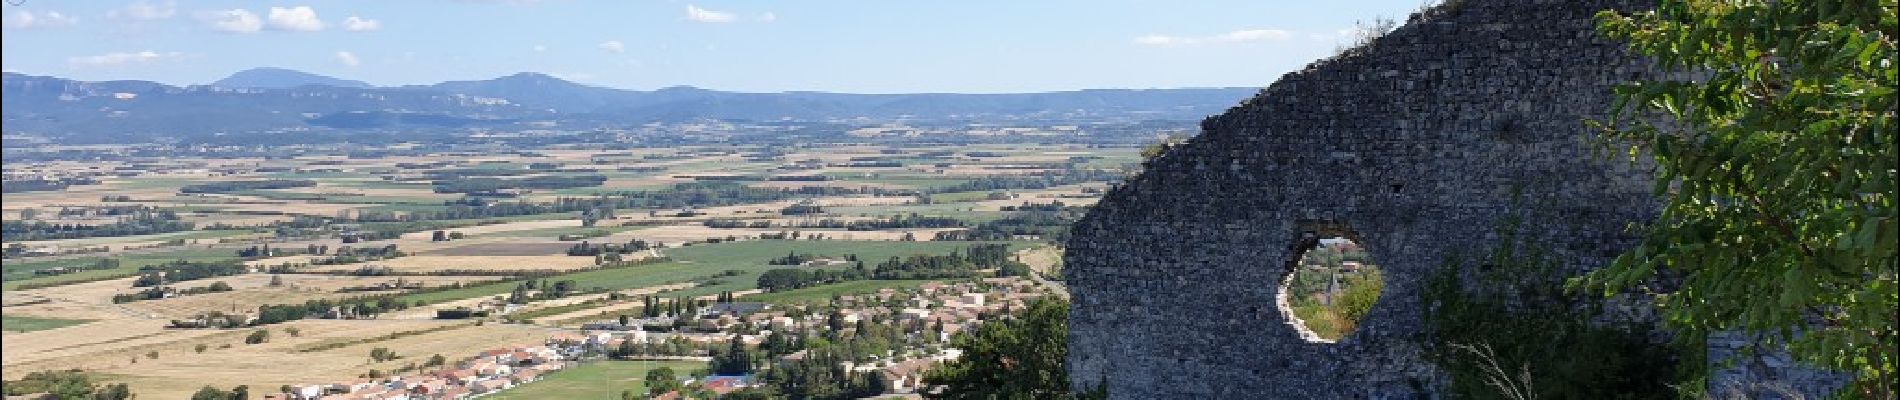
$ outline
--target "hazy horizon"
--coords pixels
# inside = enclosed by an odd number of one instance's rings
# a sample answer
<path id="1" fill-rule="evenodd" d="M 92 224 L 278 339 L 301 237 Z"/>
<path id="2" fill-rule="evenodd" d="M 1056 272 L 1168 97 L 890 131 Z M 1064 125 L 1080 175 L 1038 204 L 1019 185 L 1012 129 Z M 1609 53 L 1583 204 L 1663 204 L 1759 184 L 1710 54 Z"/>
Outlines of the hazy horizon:
<path id="1" fill-rule="evenodd" d="M 1418 2 L 1377 0 L 1359 6 L 1217 2 L 1174 4 L 1141 1 L 925 4 L 858 2 L 814 4 L 769 4 L 736 2 L 438 1 L 351 3 L 316 2 L 140 1 L 70 3 L 35 1 L 2 7 L 6 30 L 0 70 L 89 81 L 133 79 L 183 86 L 205 84 L 252 67 L 277 67 L 389 86 L 486 79 L 522 72 L 537 72 L 588 85 L 634 90 L 687 86 L 736 92 L 941 93 L 1017 93 L 1101 89 L 1258 87 L 1333 52 L 1359 21 L 1381 16 L 1403 19 Z"/>
<path id="2" fill-rule="evenodd" d="M 1015 92 L 957 92 L 941 91 L 929 92 L 925 91 L 913 92 L 856 92 L 821 90 L 748 91 L 706 87 L 685 84 L 647 88 L 634 88 L 620 87 L 573 80 L 549 73 L 537 71 L 519 71 L 485 78 L 448 80 L 406 83 L 392 85 L 372 84 L 374 88 L 394 88 L 427 86 L 449 82 L 490 80 L 523 74 L 537 74 L 551 77 L 586 86 L 629 91 L 656 91 L 675 88 L 690 88 L 704 90 L 738 93 L 778 94 L 787 93 L 821 93 L 874 95 L 889 94 L 1020 94 L 1074 92 L 1097 90 L 1177 90 L 1258 88 L 1266 85 L 1221 86 L 1153 87 L 1096 87 Z M 318 73 L 292 68 L 272 66 L 260 66 L 237 70 L 211 81 L 181 84 L 148 79 L 130 78 L 99 80 L 80 79 L 54 74 L 42 74 L 11 70 L 5 70 L 0 72 L 65 79 L 86 82 L 127 81 L 143 81 L 159 83 L 178 87 L 205 86 L 213 85 L 217 81 L 241 72 L 263 69 L 274 69 L 291 71 L 344 80 L 361 80 L 346 76 L 340 76 Z"/>

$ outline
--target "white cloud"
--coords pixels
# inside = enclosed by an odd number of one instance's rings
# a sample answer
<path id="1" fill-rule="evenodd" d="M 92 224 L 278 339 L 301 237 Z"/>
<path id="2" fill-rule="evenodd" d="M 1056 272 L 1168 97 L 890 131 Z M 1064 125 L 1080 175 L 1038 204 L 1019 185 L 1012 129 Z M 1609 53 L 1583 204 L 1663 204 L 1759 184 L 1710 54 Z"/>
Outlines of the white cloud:
<path id="1" fill-rule="evenodd" d="M 548 48 L 544 45 L 536 45 L 532 47 L 533 51 L 540 52 L 545 52 Z"/>
<path id="2" fill-rule="evenodd" d="M 29 11 L 20 11 L 0 21 L 0 25 L 7 29 L 59 28 L 73 25 L 79 22 L 77 18 L 65 15 L 56 11 L 48 11 L 41 13 L 36 13 Z"/>
<path id="3" fill-rule="evenodd" d="M 172 18 L 176 12 L 176 3 L 172 1 L 167 1 L 161 4 L 153 4 L 142 0 L 120 8 L 112 10 L 107 13 L 108 18 L 136 20 L 158 20 Z"/>
<path id="4" fill-rule="evenodd" d="M 343 26 L 346 31 L 362 32 L 379 30 L 381 27 L 381 21 L 377 20 L 361 18 L 357 16 L 349 16 L 343 22 Z"/>
<path id="5" fill-rule="evenodd" d="M 1134 43 L 1143 45 L 1166 46 L 1181 44 L 1190 39 L 1186 38 L 1164 35 L 1146 35 L 1134 39 Z"/>
<path id="6" fill-rule="evenodd" d="M 687 19 L 694 22 L 711 23 L 728 23 L 733 22 L 736 18 L 733 14 L 700 8 L 694 5 L 686 5 Z"/>
<path id="7" fill-rule="evenodd" d="M 357 67 L 360 63 L 360 59 L 352 53 L 348 51 L 337 51 L 335 54 L 335 58 L 341 63 L 352 68 Z"/>
<path id="8" fill-rule="evenodd" d="M 767 23 L 776 21 L 777 18 L 775 13 L 770 12 L 766 12 L 757 17 L 757 21 L 762 22 L 767 22 Z"/>
<path id="9" fill-rule="evenodd" d="M 232 9 L 230 10 L 212 11 L 200 13 L 199 19 L 209 22 L 212 29 L 221 31 L 239 33 L 250 33 L 257 32 L 262 29 L 263 25 L 262 21 L 256 14 L 244 9 Z"/>
<path id="10" fill-rule="evenodd" d="M 314 10 L 307 6 L 297 6 L 295 7 L 270 7 L 268 14 L 268 22 L 270 27 L 277 30 L 294 31 L 320 31 L 326 26 L 318 17 Z"/>
<path id="11" fill-rule="evenodd" d="M 147 50 L 138 52 L 115 52 L 91 56 L 80 56 L 68 58 L 68 63 L 73 66 L 90 67 L 104 67 L 117 66 L 136 63 L 145 63 L 180 57 L 183 53 L 175 52 L 169 52 L 163 53 Z"/>
<path id="12" fill-rule="evenodd" d="M 1277 29 L 1254 29 L 1252 30 L 1242 30 L 1225 33 L 1215 37 L 1217 41 L 1241 42 L 1252 41 L 1270 41 L 1279 42 L 1291 39 L 1293 35 L 1290 31 Z"/>
<path id="13" fill-rule="evenodd" d="M 1154 46 L 1186 46 L 1208 44 L 1239 43 L 1250 42 L 1282 42 L 1292 39 L 1295 34 L 1291 31 L 1279 29 L 1247 29 L 1234 31 L 1208 36 L 1181 36 L 1152 34 L 1135 38 L 1132 42 L 1139 45 Z"/>
<path id="14" fill-rule="evenodd" d="M 603 50 L 613 53 L 625 53 L 625 47 L 623 43 L 617 40 L 610 40 L 605 42 L 600 43 L 597 47 Z"/>

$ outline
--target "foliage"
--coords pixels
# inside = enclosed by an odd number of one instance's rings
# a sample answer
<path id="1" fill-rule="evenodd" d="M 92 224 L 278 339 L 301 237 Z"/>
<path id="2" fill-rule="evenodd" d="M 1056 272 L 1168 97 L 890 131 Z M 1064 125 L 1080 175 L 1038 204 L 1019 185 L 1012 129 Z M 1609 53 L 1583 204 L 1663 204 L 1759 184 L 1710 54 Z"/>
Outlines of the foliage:
<path id="1" fill-rule="evenodd" d="M 928 388 L 920 391 L 930 398 L 957 399 L 1035 399 L 1100 397 L 1101 393 L 1079 394 L 1070 392 L 1067 372 L 1064 368 L 1067 346 L 1067 322 L 1069 306 L 1067 301 L 1045 296 L 1031 304 L 1027 310 L 1011 319 L 986 322 L 973 332 L 965 331 L 953 339 L 953 347 L 965 350 L 961 357 L 929 372 L 923 382 Z"/>
<path id="2" fill-rule="evenodd" d="M 846 353 L 852 353 L 851 349 L 840 346 L 810 349 L 805 358 L 796 360 L 782 360 L 774 368 L 764 371 L 760 376 L 763 386 L 777 392 L 786 398 L 803 399 L 853 399 L 875 396 L 886 391 L 885 383 L 876 372 L 854 372 L 843 367 L 843 363 L 855 360 Z"/>
<path id="3" fill-rule="evenodd" d="M 1638 323 L 1631 327 L 1598 326 L 1598 321 L 1610 320 L 1595 298 L 1566 294 L 1563 288 L 1564 273 L 1538 249 L 1517 238 L 1515 221 L 1507 221 L 1490 253 L 1474 259 L 1451 258 L 1428 280 L 1420 301 L 1426 305 L 1426 329 L 1430 337 L 1427 356 L 1451 377 L 1450 393 L 1454 398 L 1636 399 L 1677 397 L 1669 385 L 1681 381 L 1692 381 L 1700 365 L 1697 348 L 1682 354 L 1664 345 L 1651 344 L 1648 325 Z"/>
<path id="4" fill-rule="evenodd" d="M 228 391 L 221 390 L 209 385 L 205 385 L 193 394 L 191 400 L 249 400 L 249 388 L 245 385 L 239 385 Z"/>
<path id="5" fill-rule="evenodd" d="M 8 241 L 26 241 L 143 235 L 192 230 L 195 224 L 182 221 L 175 212 L 148 207 L 141 207 L 128 214 L 118 215 L 112 223 L 103 224 L 51 223 L 41 220 L 14 220 L 0 221 L 0 235 Z"/>
<path id="6" fill-rule="evenodd" d="M 70 400 L 126 400 L 134 397 L 127 385 L 122 383 L 102 386 L 96 385 L 83 371 L 75 369 L 63 371 L 39 371 L 28 373 L 19 380 L 3 382 L 0 387 L 6 396 L 21 396 L 39 393 L 51 394 L 55 399 Z"/>
<path id="7" fill-rule="evenodd" d="M 195 262 L 183 260 L 178 260 L 173 262 L 164 264 L 147 266 L 139 268 L 141 276 L 133 282 L 133 287 L 149 287 L 171 282 L 179 282 L 245 273 L 249 269 L 244 265 L 235 261 L 203 262 Z"/>
<path id="8" fill-rule="evenodd" d="M 1661 306 L 1668 323 L 1690 335 L 1733 330 L 1777 335 L 1797 357 L 1815 365 L 1858 372 L 1858 394 L 1881 398 L 1894 398 L 1900 299 L 1896 270 L 1900 222 L 1896 222 L 1896 60 L 1896 2 L 1892 0 L 1805 1 L 1698 1 L 1662 1 L 1656 10 L 1626 15 L 1608 11 L 1599 15 L 1599 30 L 1664 69 L 1689 72 L 1697 78 L 1640 81 L 1621 86 L 1611 120 L 1602 124 L 1606 147 L 1626 147 L 1632 158 L 1645 154 L 1656 163 L 1655 190 L 1666 202 L 1641 244 L 1580 283 L 1607 292 L 1651 287 L 1657 279 L 1680 280 L 1680 286 L 1662 289 Z"/>
<path id="9" fill-rule="evenodd" d="M 906 258 L 894 256 L 872 268 L 867 267 L 862 261 L 856 262 L 852 268 L 838 270 L 785 268 L 768 270 L 760 275 L 757 282 L 758 287 L 769 292 L 777 292 L 844 282 L 869 279 L 880 280 L 906 280 L 960 278 L 976 277 L 981 269 L 999 269 L 1002 276 L 1018 276 L 1027 274 L 1027 267 L 1010 259 L 1011 254 L 1006 244 L 977 244 L 967 248 L 965 252 L 956 252 L 946 255 L 912 255 Z M 805 259 L 795 252 L 783 258 L 773 259 L 772 263 L 801 262 Z M 855 255 L 847 255 L 846 260 L 858 259 Z"/>
<path id="10" fill-rule="evenodd" d="M 268 342 L 270 335 L 269 331 L 266 329 L 258 329 L 247 335 L 244 341 L 247 344 L 260 344 Z"/>
<path id="11" fill-rule="evenodd" d="M 644 382 L 650 394 L 657 395 L 680 389 L 682 385 L 680 380 L 673 369 L 669 367 L 661 367 L 655 369 L 649 370 L 644 378 Z"/>
<path id="12" fill-rule="evenodd" d="M 1166 137 L 1154 143 L 1149 144 L 1143 147 L 1140 152 L 1141 158 L 1145 160 L 1152 160 L 1164 154 L 1172 148 L 1186 143 L 1189 139 L 1186 135 L 1174 134 Z"/>

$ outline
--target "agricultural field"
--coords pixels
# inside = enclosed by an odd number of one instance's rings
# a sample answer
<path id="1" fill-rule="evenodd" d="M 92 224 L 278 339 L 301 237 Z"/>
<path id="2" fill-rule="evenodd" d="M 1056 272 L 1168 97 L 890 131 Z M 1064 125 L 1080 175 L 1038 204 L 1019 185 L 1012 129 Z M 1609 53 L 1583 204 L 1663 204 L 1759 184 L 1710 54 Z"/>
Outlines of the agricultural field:
<path id="1" fill-rule="evenodd" d="M 748 301 L 752 301 L 779 304 L 808 303 L 823 303 L 838 296 L 874 293 L 882 289 L 915 288 L 931 280 L 862 280 L 778 292 L 757 294 L 743 297 Z"/>
<path id="2" fill-rule="evenodd" d="M 706 363 L 698 361 L 605 361 L 591 363 L 554 373 L 539 381 L 500 392 L 487 398 L 504 400 L 517 399 L 619 399 L 623 391 L 631 391 L 642 395 L 646 393 L 645 377 L 648 371 L 664 367 L 672 369 L 680 376 L 687 376 L 695 371 L 706 369 Z"/>
<path id="3" fill-rule="evenodd" d="M 4 280 L 4 377 L 11 380 L 41 369 L 80 368 L 103 382 L 128 383 L 141 398 L 186 398 L 203 385 L 264 387 L 354 380 L 372 370 L 391 373 L 437 353 L 459 361 L 486 349 L 535 343 L 593 321 L 636 310 L 639 296 L 710 299 L 728 294 L 743 301 L 791 304 L 889 288 L 913 288 L 931 280 L 858 280 L 770 293 L 759 290 L 760 275 L 772 269 L 844 270 L 850 262 L 773 266 L 773 260 L 795 255 L 841 260 L 849 254 L 872 266 L 893 258 L 952 254 L 980 244 L 1005 244 L 1037 269 L 1047 269 L 1061 257 L 1048 243 L 1067 231 L 1064 223 L 1132 168 L 1135 149 L 1060 145 L 907 147 L 710 145 L 620 150 L 557 148 L 526 150 L 419 151 L 393 146 L 382 156 L 345 156 L 301 152 L 271 157 L 201 159 L 133 158 L 95 163 L 57 162 L 6 165 L 7 174 L 88 177 L 98 182 L 49 191 L 5 193 Z M 684 374 L 706 365 L 696 362 L 593 362 L 499 394 L 499 398 L 617 398 L 621 390 L 640 391 L 646 368 L 667 364 Z M 180 327 L 176 324 L 223 315 L 258 317 L 264 308 L 311 304 L 361 304 L 367 301 L 397 306 L 371 314 L 310 312 L 295 319 L 223 328 Z M 528 282 L 572 282 L 572 293 L 515 295 Z M 484 309 L 494 314 L 472 320 L 437 320 L 437 310 Z M 384 347 L 402 358 L 375 362 L 367 354 Z M 258 330 L 272 332 L 265 343 L 244 343 Z M 179 268 L 204 268 L 210 276 L 180 276 Z"/>
<path id="4" fill-rule="evenodd" d="M 6 316 L 0 319 L 0 330 L 11 332 L 28 332 L 61 328 L 85 324 L 91 320 L 79 320 L 44 318 L 20 316 Z"/>

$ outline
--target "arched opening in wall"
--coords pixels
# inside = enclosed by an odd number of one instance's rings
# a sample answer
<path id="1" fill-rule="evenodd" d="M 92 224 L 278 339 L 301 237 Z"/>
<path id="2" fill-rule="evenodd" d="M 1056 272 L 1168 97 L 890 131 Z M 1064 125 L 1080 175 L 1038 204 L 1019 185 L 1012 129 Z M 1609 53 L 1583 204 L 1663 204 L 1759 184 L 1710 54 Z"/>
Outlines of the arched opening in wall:
<path id="1" fill-rule="evenodd" d="M 1372 309 L 1384 288 L 1384 277 L 1378 265 L 1358 242 L 1352 239 L 1358 235 L 1346 230 L 1329 231 L 1307 231 L 1291 253 L 1295 255 L 1287 267 L 1288 271 L 1281 283 L 1277 300 L 1279 308 L 1288 321 L 1303 338 L 1310 342 L 1331 343 L 1352 332 Z"/>

